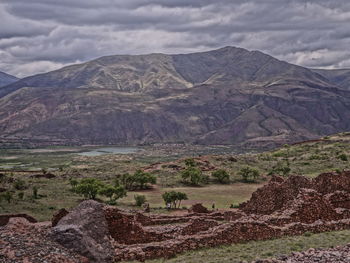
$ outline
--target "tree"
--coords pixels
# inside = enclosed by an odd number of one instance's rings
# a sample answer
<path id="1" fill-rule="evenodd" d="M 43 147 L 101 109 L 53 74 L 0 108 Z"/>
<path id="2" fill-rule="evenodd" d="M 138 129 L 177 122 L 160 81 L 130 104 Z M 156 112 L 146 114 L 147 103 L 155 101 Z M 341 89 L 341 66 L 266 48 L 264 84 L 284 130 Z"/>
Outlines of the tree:
<path id="1" fill-rule="evenodd" d="M 75 189 L 79 182 L 78 180 L 74 178 L 70 178 L 69 181 L 70 184 L 72 188 L 70 189 L 73 191 L 75 191 Z"/>
<path id="2" fill-rule="evenodd" d="M 123 185 L 127 190 L 144 189 L 148 187 L 148 184 L 155 184 L 156 182 L 156 178 L 155 176 L 145 172 L 141 170 L 137 170 L 133 175 L 127 174 L 129 173 L 124 174 L 118 178 L 117 177 L 116 184 L 117 185 Z"/>
<path id="3" fill-rule="evenodd" d="M 124 187 L 122 186 L 103 185 L 98 192 L 100 194 L 109 198 L 110 198 L 110 202 L 116 201 L 116 200 L 126 196 L 126 191 Z"/>
<path id="4" fill-rule="evenodd" d="M 143 195 L 134 195 L 134 198 L 136 206 L 137 206 L 141 207 L 146 201 L 146 197 Z"/>
<path id="5" fill-rule="evenodd" d="M 205 179 L 202 174 L 202 171 L 198 168 L 190 166 L 183 171 L 182 170 L 181 176 L 184 182 L 189 183 L 193 185 L 198 185 L 203 182 L 205 181 Z"/>
<path id="6" fill-rule="evenodd" d="M 225 184 L 229 183 L 230 179 L 229 175 L 226 170 L 222 169 L 218 169 L 220 170 L 217 170 L 212 173 L 212 177 L 213 177 L 220 183 Z"/>
<path id="7" fill-rule="evenodd" d="M 87 199 L 96 199 L 96 197 L 99 191 L 104 185 L 102 182 L 94 178 L 84 178 L 77 184 L 75 188 L 75 192 L 82 195 Z"/>
<path id="8" fill-rule="evenodd" d="M 242 178 L 244 182 L 254 182 L 259 176 L 259 171 L 256 169 L 248 167 L 243 167 L 238 173 Z"/>
<path id="9" fill-rule="evenodd" d="M 165 192 L 162 196 L 163 199 L 166 205 L 169 204 L 170 204 L 170 208 L 175 208 L 180 207 L 181 201 L 184 200 L 188 200 L 188 198 L 186 194 L 181 192 L 169 191 L 171 192 Z"/>
<path id="10" fill-rule="evenodd" d="M 155 184 L 156 182 L 156 177 L 152 175 L 149 173 L 143 172 L 142 170 L 138 170 L 134 173 L 133 178 L 134 176 L 134 180 L 138 188 L 143 189 L 147 188 L 147 184 Z"/>

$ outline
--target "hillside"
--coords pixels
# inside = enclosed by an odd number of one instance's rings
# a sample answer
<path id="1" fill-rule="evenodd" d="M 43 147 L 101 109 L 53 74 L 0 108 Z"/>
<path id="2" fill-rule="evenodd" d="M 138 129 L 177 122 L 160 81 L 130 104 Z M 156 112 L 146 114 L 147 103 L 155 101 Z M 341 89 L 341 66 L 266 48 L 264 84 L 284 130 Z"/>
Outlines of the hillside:
<path id="1" fill-rule="evenodd" d="M 13 76 L 3 72 L 0 72 L 0 87 L 2 87 L 10 84 L 15 82 L 20 79 Z"/>
<path id="2" fill-rule="evenodd" d="M 333 83 L 345 89 L 350 90 L 350 69 L 336 69 L 332 70 L 318 69 L 313 69 L 313 71 L 323 76 Z"/>
<path id="3" fill-rule="evenodd" d="M 308 69 L 281 61 L 260 52 L 231 47 L 226 47 L 221 49 L 200 53 L 173 55 L 156 54 L 132 56 L 114 56 L 104 57 L 85 63 L 66 67 L 55 71 L 26 78 L 0 89 L 0 133 L 2 142 L 13 142 L 27 140 L 40 144 L 146 144 L 159 142 L 166 143 L 237 144 L 246 147 L 271 147 L 281 144 L 314 138 L 333 133 L 350 130 L 350 92 L 338 87 L 326 78 Z"/>

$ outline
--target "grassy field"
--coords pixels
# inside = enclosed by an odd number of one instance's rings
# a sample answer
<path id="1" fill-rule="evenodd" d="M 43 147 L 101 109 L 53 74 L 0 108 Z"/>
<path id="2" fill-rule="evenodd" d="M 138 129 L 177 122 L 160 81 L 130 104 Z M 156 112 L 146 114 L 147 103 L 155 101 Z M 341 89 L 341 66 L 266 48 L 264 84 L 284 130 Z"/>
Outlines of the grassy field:
<path id="1" fill-rule="evenodd" d="M 290 174 L 301 174 L 312 178 L 320 173 L 350 168 L 349 162 L 350 156 L 350 133 L 345 133 L 339 135 L 331 136 L 318 141 L 286 146 L 269 152 L 257 153 L 234 154 L 230 147 L 177 146 L 162 147 L 156 146 L 142 148 L 140 152 L 125 155 L 109 154 L 93 157 L 77 155 L 79 152 L 94 149 L 94 147 L 57 147 L 42 149 L 0 149 L 0 167 L 15 165 L 14 169 L 1 172 L 14 181 L 19 179 L 25 181 L 26 189 L 22 190 L 16 190 L 13 183 L 4 184 L 0 179 L 0 188 L 12 193 L 13 200 L 9 203 L 4 200 L 0 201 L 0 213 L 25 212 L 41 220 L 49 220 L 54 211 L 62 207 L 69 208 L 76 205 L 82 198 L 70 191 L 69 178 L 78 178 L 93 177 L 112 184 L 116 176 L 127 172 L 132 173 L 138 169 L 146 167 L 154 163 L 159 163 L 158 168 L 150 171 L 157 177 L 157 183 L 152 191 L 129 192 L 127 197 L 117 201 L 119 206 L 133 208 L 134 194 L 144 194 L 153 209 L 164 206 L 161 196 L 165 191 L 174 190 L 187 193 L 190 200 L 183 202 L 182 206 L 189 206 L 196 202 L 201 202 L 210 207 L 214 203 L 217 208 L 228 208 L 231 204 L 236 205 L 248 199 L 256 189 L 268 180 L 268 175 L 274 167 L 290 167 Z M 216 184 L 211 178 L 209 184 L 198 187 L 189 187 L 182 184 L 181 180 L 180 171 L 169 168 L 169 163 L 184 167 L 184 159 L 189 157 L 197 157 L 208 162 L 214 169 L 225 169 L 230 173 L 231 184 L 225 185 Z M 258 169 L 260 176 L 255 184 L 242 183 L 238 171 L 247 166 Z M 42 179 L 32 178 L 32 173 L 15 172 L 19 170 L 41 170 L 41 167 L 53 173 L 57 177 L 50 179 Z M 39 199 L 32 198 L 33 187 L 38 187 Z M 24 196 L 23 200 L 18 196 L 21 191 Z M 203 172 L 210 177 L 211 171 Z"/>
<path id="2" fill-rule="evenodd" d="M 262 184 L 250 184 L 236 183 L 238 184 L 222 185 L 218 185 L 214 184 L 201 187 L 186 187 L 164 188 L 157 188 L 151 191 L 141 191 L 129 192 L 127 197 L 121 199 L 119 203 L 125 205 L 134 205 L 134 195 L 138 194 L 145 195 L 148 202 L 152 205 L 150 206 L 155 208 L 159 207 L 164 207 L 164 203 L 160 195 L 166 191 L 178 191 L 186 193 L 189 199 L 182 202 L 181 206 L 189 208 L 192 204 L 200 202 L 209 208 L 214 204 L 216 208 L 229 208 L 231 204 L 236 205 L 249 199 L 251 195 L 257 188 L 262 186 Z"/>
<path id="3" fill-rule="evenodd" d="M 166 260 L 164 259 L 151 260 L 145 262 L 154 263 L 159 263 L 163 262 L 172 263 L 228 263 L 249 262 L 253 260 L 277 257 L 281 255 L 287 255 L 292 252 L 303 251 L 312 248 L 328 248 L 333 246 L 344 245 L 350 243 L 350 230 L 344 231 L 328 232 L 317 234 L 306 234 L 302 236 L 288 237 L 278 239 L 262 241 L 253 241 L 246 243 L 218 247 L 216 248 L 204 249 L 188 252 L 171 259 Z"/>

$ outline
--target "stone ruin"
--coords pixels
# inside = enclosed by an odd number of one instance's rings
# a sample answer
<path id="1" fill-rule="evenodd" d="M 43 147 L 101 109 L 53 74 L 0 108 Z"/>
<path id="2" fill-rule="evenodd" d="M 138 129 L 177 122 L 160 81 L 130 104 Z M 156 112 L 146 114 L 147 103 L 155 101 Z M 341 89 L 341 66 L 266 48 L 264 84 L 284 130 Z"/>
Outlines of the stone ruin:
<path id="1" fill-rule="evenodd" d="M 306 232 L 318 232 L 350 229 L 350 172 L 322 174 L 316 178 L 310 179 L 300 176 L 291 176 L 285 179 L 274 175 L 269 182 L 254 193 L 249 201 L 242 203 L 238 209 L 230 209 L 223 211 L 207 211 L 201 214 L 195 209 L 184 215 L 148 214 L 126 212 L 117 208 L 101 204 L 95 201 L 85 201 L 68 213 L 61 211 L 54 219 L 54 223 L 50 231 L 50 239 L 84 257 L 88 258 L 93 262 L 109 262 L 127 260 L 137 260 L 142 261 L 155 258 L 168 258 L 185 251 L 206 247 L 213 247 L 219 245 L 276 238 L 284 236 L 300 235 Z"/>

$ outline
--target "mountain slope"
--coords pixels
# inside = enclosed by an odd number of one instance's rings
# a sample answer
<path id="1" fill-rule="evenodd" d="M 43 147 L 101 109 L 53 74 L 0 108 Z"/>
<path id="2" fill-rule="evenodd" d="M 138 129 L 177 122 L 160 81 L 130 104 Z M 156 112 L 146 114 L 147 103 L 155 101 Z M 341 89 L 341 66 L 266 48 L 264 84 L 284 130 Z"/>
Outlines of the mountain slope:
<path id="1" fill-rule="evenodd" d="M 156 54 L 132 56 L 114 56 L 104 57 L 82 64 L 70 66 L 55 71 L 26 78 L 0 89 L 0 138 L 3 142 L 27 139 L 33 141 L 56 141 L 60 144 L 133 144 L 163 142 L 167 143 L 184 142 L 207 144 L 242 144 L 256 146 L 263 144 L 268 146 L 312 138 L 327 134 L 350 130 L 350 92 L 340 88 L 333 84 L 326 78 L 310 70 L 281 61 L 260 52 L 230 47 L 226 47 L 221 49 L 199 53 L 175 55 Z"/>
<path id="2" fill-rule="evenodd" d="M 15 77 L 6 73 L 2 72 L 0 72 L 0 87 L 2 87 L 10 84 L 17 81 L 19 79 Z"/>
<path id="3" fill-rule="evenodd" d="M 333 83 L 345 89 L 350 90 L 350 69 L 336 69 L 332 70 L 318 69 L 311 69 L 315 72 L 323 76 Z"/>

